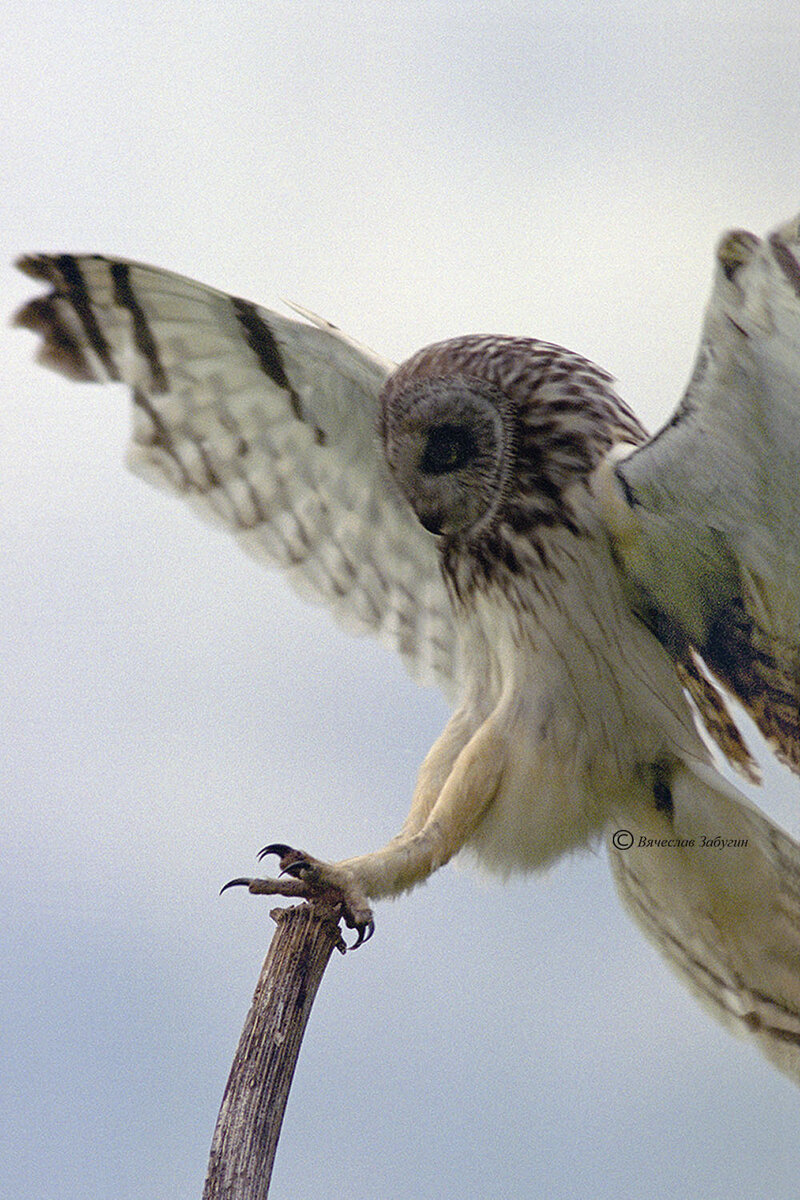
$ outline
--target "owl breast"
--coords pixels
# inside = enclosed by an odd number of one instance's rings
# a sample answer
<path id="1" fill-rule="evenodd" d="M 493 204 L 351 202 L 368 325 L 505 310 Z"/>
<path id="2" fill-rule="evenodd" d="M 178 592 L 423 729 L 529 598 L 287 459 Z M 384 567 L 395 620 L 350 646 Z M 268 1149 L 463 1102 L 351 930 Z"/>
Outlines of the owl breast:
<path id="1" fill-rule="evenodd" d="M 667 652 L 629 610 L 605 538 L 583 514 L 580 534 L 553 533 L 548 544 L 548 567 L 516 578 L 513 593 L 501 574 L 492 586 L 473 593 L 465 652 L 470 677 L 466 702 L 493 716 L 506 742 L 506 765 L 496 794 L 476 829 L 467 850 L 484 868 L 501 875 L 544 867 L 565 852 L 591 842 L 614 816 L 645 803 L 652 789 L 652 764 L 672 759 L 708 761 L 709 757 Z"/>

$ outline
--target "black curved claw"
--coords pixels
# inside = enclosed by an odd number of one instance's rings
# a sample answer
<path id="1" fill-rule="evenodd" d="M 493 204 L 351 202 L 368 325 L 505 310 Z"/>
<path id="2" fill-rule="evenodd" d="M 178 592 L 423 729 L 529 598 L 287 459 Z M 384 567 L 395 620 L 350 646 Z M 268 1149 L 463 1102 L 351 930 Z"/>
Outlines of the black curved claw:
<path id="1" fill-rule="evenodd" d="M 240 878 L 236 878 L 227 882 L 220 890 L 220 895 L 226 890 L 235 886 L 244 886 L 249 888 L 250 883 L 250 879 L 242 877 Z"/>
<path id="2" fill-rule="evenodd" d="M 303 853 L 285 844 L 275 843 L 263 848 L 258 855 L 259 860 L 273 853 L 279 857 L 281 867 L 280 875 L 288 874 L 295 878 L 302 878 L 304 873 L 311 865 Z M 289 862 L 284 861 L 288 858 Z"/>
<path id="3" fill-rule="evenodd" d="M 349 949 L 354 950 L 369 940 L 373 934 L 375 929 L 375 923 L 371 918 L 366 924 L 359 929 L 357 938 L 353 945 Z"/>
<path id="4" fill-rule="evenodd" d="M 301 858 L 294 862 L 289 864 L 281 869 L 280 875 L 290 875 L 295 878 L 302 878 L 305 871 L 307 871 L 310 865 L 306 859 Z"/>
<path id="5" fill-rule="evenodd" d="M 291 853 L 293 848 L 287 845 L 278 843 L 274 843 L 265 847 L 259 851 L 257 857 L 260 862 L 267 856 L 274 853 L 279 859 L 284 857 L 289 853 Z"/>

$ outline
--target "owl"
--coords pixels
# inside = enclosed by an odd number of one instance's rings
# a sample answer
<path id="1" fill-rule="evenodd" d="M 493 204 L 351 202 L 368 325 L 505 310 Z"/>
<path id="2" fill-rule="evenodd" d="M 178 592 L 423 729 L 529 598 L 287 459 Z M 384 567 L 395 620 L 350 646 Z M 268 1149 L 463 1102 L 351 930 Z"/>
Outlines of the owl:
<path id="1" fill-rule="evenodd" d="M 229 529 L 248 552 L 283 569 L 291 585 L 355 631 L 374 633 L 395 648 L 419 681 L 440 685 L 452 703 L 452 716 L 422 764 L 404 826 L 383 848 L 334 864 L 278 842 L 261 853 L 279 857 L 279 878 L 235 880 L 257 893 L 334 897 L 360 945 L 374 930 L 371 902 L 415 887 L 458 854 L 501 876 L 540 870 L 570 851 L 605 841 L 619 895 L 630 914 L 695 994 L 729 1027 L 750 1037 L 776 1065 L 800 1082 L 800 848 L 723 778 L 712 763 L 713 744 L 743 776 L 755 780 L 758 770 L 727 705 L 737 697 L 781 760 L 800 771 L 800 222 L 794 220 L 762 240 L 740 230 L 725 235 L 717 248 L 715 277 L 693 373 L 673 417 L 651 438 L 615 391 L 612 376 L 577 354 L 538 339 L 471 335 L 429 345 L 395 368 L 303 309 L 290 318 L 162 270 L 101 256 L 45 255 L 21 259 L 20 268 L 51 287 L 18 312 L 17 322 L 42 336 L 41 362 L 76 380 L 125 382 L 132 398 L 131 469 L 191 503 L 202 516 Z"/>

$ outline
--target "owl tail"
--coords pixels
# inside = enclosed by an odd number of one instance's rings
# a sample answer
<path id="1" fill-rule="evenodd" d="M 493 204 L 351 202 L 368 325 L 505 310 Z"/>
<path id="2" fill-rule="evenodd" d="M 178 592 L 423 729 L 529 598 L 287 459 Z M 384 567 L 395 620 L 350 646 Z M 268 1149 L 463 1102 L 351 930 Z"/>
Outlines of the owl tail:
<path id="1" fill-rule="evenodd" d="M 627 911 L 695 996 L 732 1031 L 751 1038 L 773 1064 L 800 1084 L 800 846 L 758 811 L 710 766 L 678 764 L 661 796 L 661 811 L 627 809 L 610 832 L 609 855 L 617 890 Z"/>

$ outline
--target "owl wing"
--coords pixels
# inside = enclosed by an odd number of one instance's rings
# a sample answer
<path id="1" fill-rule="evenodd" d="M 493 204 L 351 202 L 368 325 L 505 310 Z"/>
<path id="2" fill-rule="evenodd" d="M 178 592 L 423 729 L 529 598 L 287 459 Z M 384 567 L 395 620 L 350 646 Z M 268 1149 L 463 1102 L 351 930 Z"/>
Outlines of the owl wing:
<path id="1" fill-rule="evenodd" d="M 751 806 L 710 767 L 693 762 L 691 768 L 680 765 L 670 782 L 673 809 L 670 814 L 625 812 L 608 848 L 612 871 L 619 896 L 633 920 L 704 1007 L 732 1032 L 749 1037 L 772 1063 L 800 1084 L 800 846 Z"/>
<path id="2" fill-rule="evenodd" d="M 717 248 L 717 271 L 695 367 L 686 391 L 673 417 L 653 438 L 607 469 L 611 486 L 602 493 L 602 507 L 621 567 L 631 583 L 636 607 L 662 642 L 680 658 L 692 646 L 715 675 L 739 698 L 780 757 L 800 772 L 800 219 L 795 219 L 762 240 L 740 231 L 727 234 Z"/>
<path id="3" fill-rule="evenodd" d="M 379 441 L 379 394 L 392 367 L 318 318 L 291 319 L 171 273 L 135 263 L 98 256 L 45 255 L 20 259 L 21 270 L 51 285 L 52 291 L 32 300 L 16 314 L 16 323 L 43 335 L 39 361 L 77 380 L 125 382 L 131 389 L 133 424 L 128 463 L 138 475 L 186 499 L 201 515 L 228 528 L 248 552 L 283 569 L 294 587 L 306 597 L 327 603 L 336 617 L 351 629 L 373 632 L 401 653 L 415 677 L 453 691 L 459 668 L 452 616 L 433 542 L 396 488 L 385 465 Z"/>

